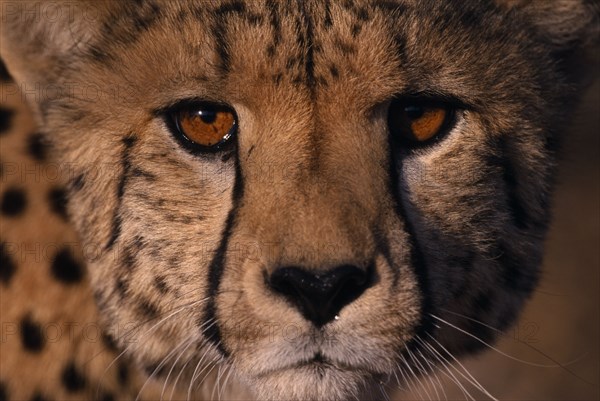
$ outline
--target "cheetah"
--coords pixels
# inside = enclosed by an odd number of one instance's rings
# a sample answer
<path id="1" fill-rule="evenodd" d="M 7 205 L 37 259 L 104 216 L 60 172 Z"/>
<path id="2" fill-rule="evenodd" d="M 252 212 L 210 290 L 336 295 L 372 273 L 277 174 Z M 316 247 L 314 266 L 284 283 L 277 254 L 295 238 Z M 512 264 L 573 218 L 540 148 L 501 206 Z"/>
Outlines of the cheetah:
<path id="1" fill-rule="evenodd" d="M 0 400 L 231 399 L 288 400 L 384 399 L 398 387 L 484 348 L 514 323 L 538 280 L 562 133 L 583 86 L 586 48 L 598 40 L 598 9 L 586 0 L 489 0 L 478 2 L 425 0 L 221 1 L 1 1 L 0 56 L 4 62 L 0 98 L 1 174 L 0 286 L 2 319 Z"/>

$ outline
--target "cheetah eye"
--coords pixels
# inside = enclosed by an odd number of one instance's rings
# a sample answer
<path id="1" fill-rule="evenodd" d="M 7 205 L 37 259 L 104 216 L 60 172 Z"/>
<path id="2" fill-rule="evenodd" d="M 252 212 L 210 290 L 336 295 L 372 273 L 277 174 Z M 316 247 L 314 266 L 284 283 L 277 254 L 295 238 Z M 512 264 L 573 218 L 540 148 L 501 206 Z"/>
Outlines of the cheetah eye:
<path id="1" fill-rule="evenodd" d="M 391 135 L 396 140 L 412 145 L 418 145 L 428 143 L 428 141 L 439 138 L 448 130 L 454 117 L 454 109 L 447 104 L 435 102 L 410 99 L 396 99 L 390 104 L 388 118 L 388 124 Z"/>
<path id="2" fill-rule="evenodd" d="M 208 103 L 196 103 L 178 107 L 169 113 L 173 128 L 174 133 L 178 140 L 185 146 L 197 151 L 213 151 L 222 149 L 224 145 L 230 141 L 236 132 L 237 124 L 237 119 L 233 110 L 226 106 Z"/>

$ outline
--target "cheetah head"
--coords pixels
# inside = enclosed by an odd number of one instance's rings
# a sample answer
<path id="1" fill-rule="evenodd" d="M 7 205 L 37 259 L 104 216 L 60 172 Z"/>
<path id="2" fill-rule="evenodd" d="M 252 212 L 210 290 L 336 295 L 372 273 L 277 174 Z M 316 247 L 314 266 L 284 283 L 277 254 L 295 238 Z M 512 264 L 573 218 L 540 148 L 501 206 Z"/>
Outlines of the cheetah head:
<path id="1" fill-rule="evenodd" d="M 379 397 L 391 379 L 410 371 L 422 373 L 459 355 L 480 349 L 513 321 L 536 284 L 548 220 L 556 147 L 578 83 L 570 72 L 594 23 L 594 14 L 584 1 L 394 1 L 296 2 L 227 0 L 222 2 L 156 1 L 129 2 L 2 2 L 2 58 L 27 96 L 69 182 L 69 215 L 81 238 L 98 307 L 113 338 L 154 378 L 175 365 L 184 372 L 185 384 L 196 389 L 213 366 L 227 367 L 261 399 L 336 399 Z"/>

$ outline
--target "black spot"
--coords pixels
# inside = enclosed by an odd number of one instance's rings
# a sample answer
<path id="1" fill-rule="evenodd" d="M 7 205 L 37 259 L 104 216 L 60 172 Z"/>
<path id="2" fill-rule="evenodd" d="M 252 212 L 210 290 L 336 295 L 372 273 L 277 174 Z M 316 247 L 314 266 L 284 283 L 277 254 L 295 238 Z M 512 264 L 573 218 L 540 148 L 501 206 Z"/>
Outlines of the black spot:
<path id="1" fill-rule="evenodd" d="M 133 240 L 132 247 L 139 251 L 140 250 L 144 249 L 146 245 L 146 242 L 145 238 L 141 235 L 135 235 L 133 238 Z"/>
<path id="2" fill-rule="evenodd" d="M 34 133 L 28 137 L 27 144 L 27 150 L 29 154 L 34 159 L 38 161 L 42 161 L 46 159 L 48 148 L 48 144 L 44 135 L 40 133 Z"/>
<path id="3" fill-rule="evenodd" d="M 215 10 L 215 14 L 219 16 L 234 12 L 240 14 L 244 13 L 245 11 L 245 5 L 243 2 L 239 1 L 233 1 L 231 2 L 220 6 Z"/>
<path id="4" fill-rule="evenodd" d="M 126 135 L 122 140 L 123 144 L 124 144 L 126 149 L 131 149 L 133 146 L 137 141 L 137 137 L 133 135 Z"/>
<path id="5" fill-rule="evenodd" d="M 221 157 L 221 162 L 225 163 L 225 162 L 229 161 L 234 154 L 234 152 L 225 152 Z"/>
<path id="6" fill-rule="evenodd" d="M 149 376 L 153 375 L 155 377 L 159 377 L 164 376 L 168 373 L 169 368 L 167 363 L 152 363 L 154 364 L 145 365 L 143 368 L 146 374 Z"/>
<path id="7" fill-rule="evenodd" d="M 355 5 L 353 0 L 346 0 L 342 2 L 342 6 L 346 9 L 352 11 Z"/>
<path id="8" fill-rule="evenodd" d="M 162 13 L 161 9 L 158 5 L 153 3 L 149 3 L 150 5 L 149 10 L 144 10 L 144 12 L 139 11 L 134 20 L 135 28 L 140 31 L 147 31 L 160 20 L 161 14 Z"/>
<path id="9" fill-rule="evenodd" d="M 114 401 L 114 399 L 115 399 L 113 394 L 107 391 L 104 391 L 100 396 L 98 399 L 98 401 Z"/>
<path id="10" fill-rule="evenodd" d="M 92 58 L 95 61 L 99 63 L 107 63 L 107 62 L 112 60 L 113 56 L 100 49 L 100 47 L 94 45 L 90 45 L 87 51 L 88 57 Z"/>
<path id="11" fill-rule="evenodd" d="M 65 220 L 68 218 L 66 209 L 67 203 L 67 194 L 65 188 L 56 187 L 51 189 L 48 193 L 48 201 L 50 205 L 50 209 L 59 216 Z"/>
<path id="12" fill-rule="evenodd" d="M 274 84 L 278 85 L 281 84 L 283 78 L 283 74 L 281 73 L 277 73 L 271 77 Z"/>
<path id="13" fill-rule="evenodd" d="M 13 260 L 8 252 L 6 244 L 3 241 L 0 245 L 0 281 L 7 285 L 14 274 L 17 267 Z"/>
<path id="14" fill-rule="evenodd" d="M 30 315 L 26 315 L 21 321 L 20 326 L 21 341 L 23 346 L 25 350 L 35 353 L 40 352 L 43 348 L 45 344 L 45 340 L 41 326 L 37 322 L 32 319 Z"/>
<path id="15" fill-rule="evenodd" d="M 6 134 L 11 127 L 12 119 L 15 111 L 1 107 L 0 108 L 0 136 Z"/>
<path id="16" fill-rule="evenodd" d="M 36 391 L 30 400 L 31 401 L 49 401 L 41 392 L 37 391 Z"/>
<path id="17" fill-rule="evenodd" d="M 8 390 L 6 385 L 4 382 L 0 382 L 0 401 L 8 401 Z"/>
<path id="18" fill-rule="evenodd" d="M 356 53 L 356 48 L 353 44 L 349 43 L 348 42 L 338 38 L 338 39 L 335 40 L 335 46 L 345 55 L 352 55 Z"/>
<path id="19" fill-rule="evenodd" d="M 154 285 L 160 293 L 165 294 L 169 291 L 168 290 L 164 277 L 158 276 L 157 275 L 154 279 Z"/>
<path id="20" fill-rule="evenodd" d="M 250 13 L 249 15 L 248 13 L 247 19 L 249 23 L 255 26 L 257 26 L 263 23 L 263 16 L 259 14 Z"/>
<path id="21" fill-rule="evenodd" d="M 371 18 L 370 17 L 368 10 L 364 7 L 361 7 L 356 13 L 357 16 L 359 20 L 363 21 L 367 21 Z"/>
<path id="22" fill-rule="evenodd" d="M 117 378 L 120 385 L 123 386 L 127 385 L 127 384 L 129 380 L 129 370 L 127 365 L 122 361 L 118 364 L 117 373 Z"/>
<path id="23" fill-rule="evenodd" d="M 145 171 L 138 167 L 136 167 L 132 169 L 131 174 L 132 176 L 137 177 L 141 177 L 151 182 L 156 181 L 156 175 L 152 173 Z"/>
<path id="24" fill-rule="evenodd" d="M 79 262 L 75 260 L 70 250 L 66 248 L 63 248 L 56 254 L 51 264 L 51 270 L 54 277 L 58 280 L 66 284 L 72 284 L 80 282 L 84 275 L 84 271 L 83 267 Z"/>
<path id="25" fill-rule="evenodd" d="M 77 191 L 81 190 L 83 187 L 85 183 L 84 178 L 84 174 L 78 174 L 71 182 L 71 186 L 72 190 Z"/>
<path id="26" fill-rule="evenodd" d="M 339 76 L 339 71 L 335 65 L 331 65 L 330 68 L 330 72 L 333 78 L 338 78 Z"/>
<path id="27" fill-rule="evenodd" d="M 293 55 L 286 60 L 286 64 L 285 68 L 288 70 L 295 68 L 296 65 L 299 61 Z"/>
<path id="28" fill-rule="evenodd" d="M 128 286 L 128 281 L 123 277 L 118 277 L 115 284 L 116 289 L 121 298 L 123 298 L 127 295 L 129 284 Z"/>
<path id="29" fill-rule="evenodd" d="M 86 384 L 86 380 L 82 373 L 78 370 L 73 361 L 72 361 L 67 364 L 63 370 L 61 377 L 61 382 L 68 392 L 74 392 L 79 391 L 85 388 Z"/>
<path id="30" fill-rule="evenodd" d="M 1 207 L 2 214 L 7 216 L 14 217 L 20 215 L 25 209 L 27 205 L 27 200 L 26 195 L 23 189 L 19 188 L 10 188 L 5 191 L 2 198 Z"/>
<path id="31" fill-rule="evenodd" d="M 107 349 L 114 352 L 118 351 L 117 343 L 111 334 L 103 331 L 102 336 L 102 340 Z"/>
<path id="32" fill-rule="evenodd" d="M 138 308 L 139 312 L 146 316 L 149 319 L 155 319 L 159 314 L 159 310 L 157 306 L 149 300 L 145 299 L 140 299 L 138 303 Z"/>
<path id="33" fill-rule="evenodd" d="M 11 81 L 12 79 L 3 61 L 0 58 L 0 81 Z"/>

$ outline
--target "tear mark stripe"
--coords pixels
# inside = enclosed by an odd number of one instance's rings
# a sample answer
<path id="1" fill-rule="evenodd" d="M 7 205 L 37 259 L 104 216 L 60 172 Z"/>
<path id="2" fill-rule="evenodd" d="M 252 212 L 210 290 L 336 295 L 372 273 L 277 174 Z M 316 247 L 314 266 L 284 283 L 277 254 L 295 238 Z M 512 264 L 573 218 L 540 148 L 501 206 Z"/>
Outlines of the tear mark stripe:
<path id="1" fill-rule="evenodd" d="M 227 260 L 226 255 L 231 235 L 235 226 L 237 213 L 243 197 L 244 187 L 244 182 L 238 155 L 236 155 L 235 172 L 236 172 L 234 185 L 232 193 L 232 207 L 229 213 L 221 236 L 221 240 L 213 258 L 209 266 L 208 279 L 208 300 L 205 312 L 202 320 L 200 326 L 205 328 L 205 334 L 207 338 L 224 356 L 228 356 L 229 353 L 221 339 L 221 334 L 219 324 L 217 317 L 216 296 L 218 296 L 219 290 Z"/>

